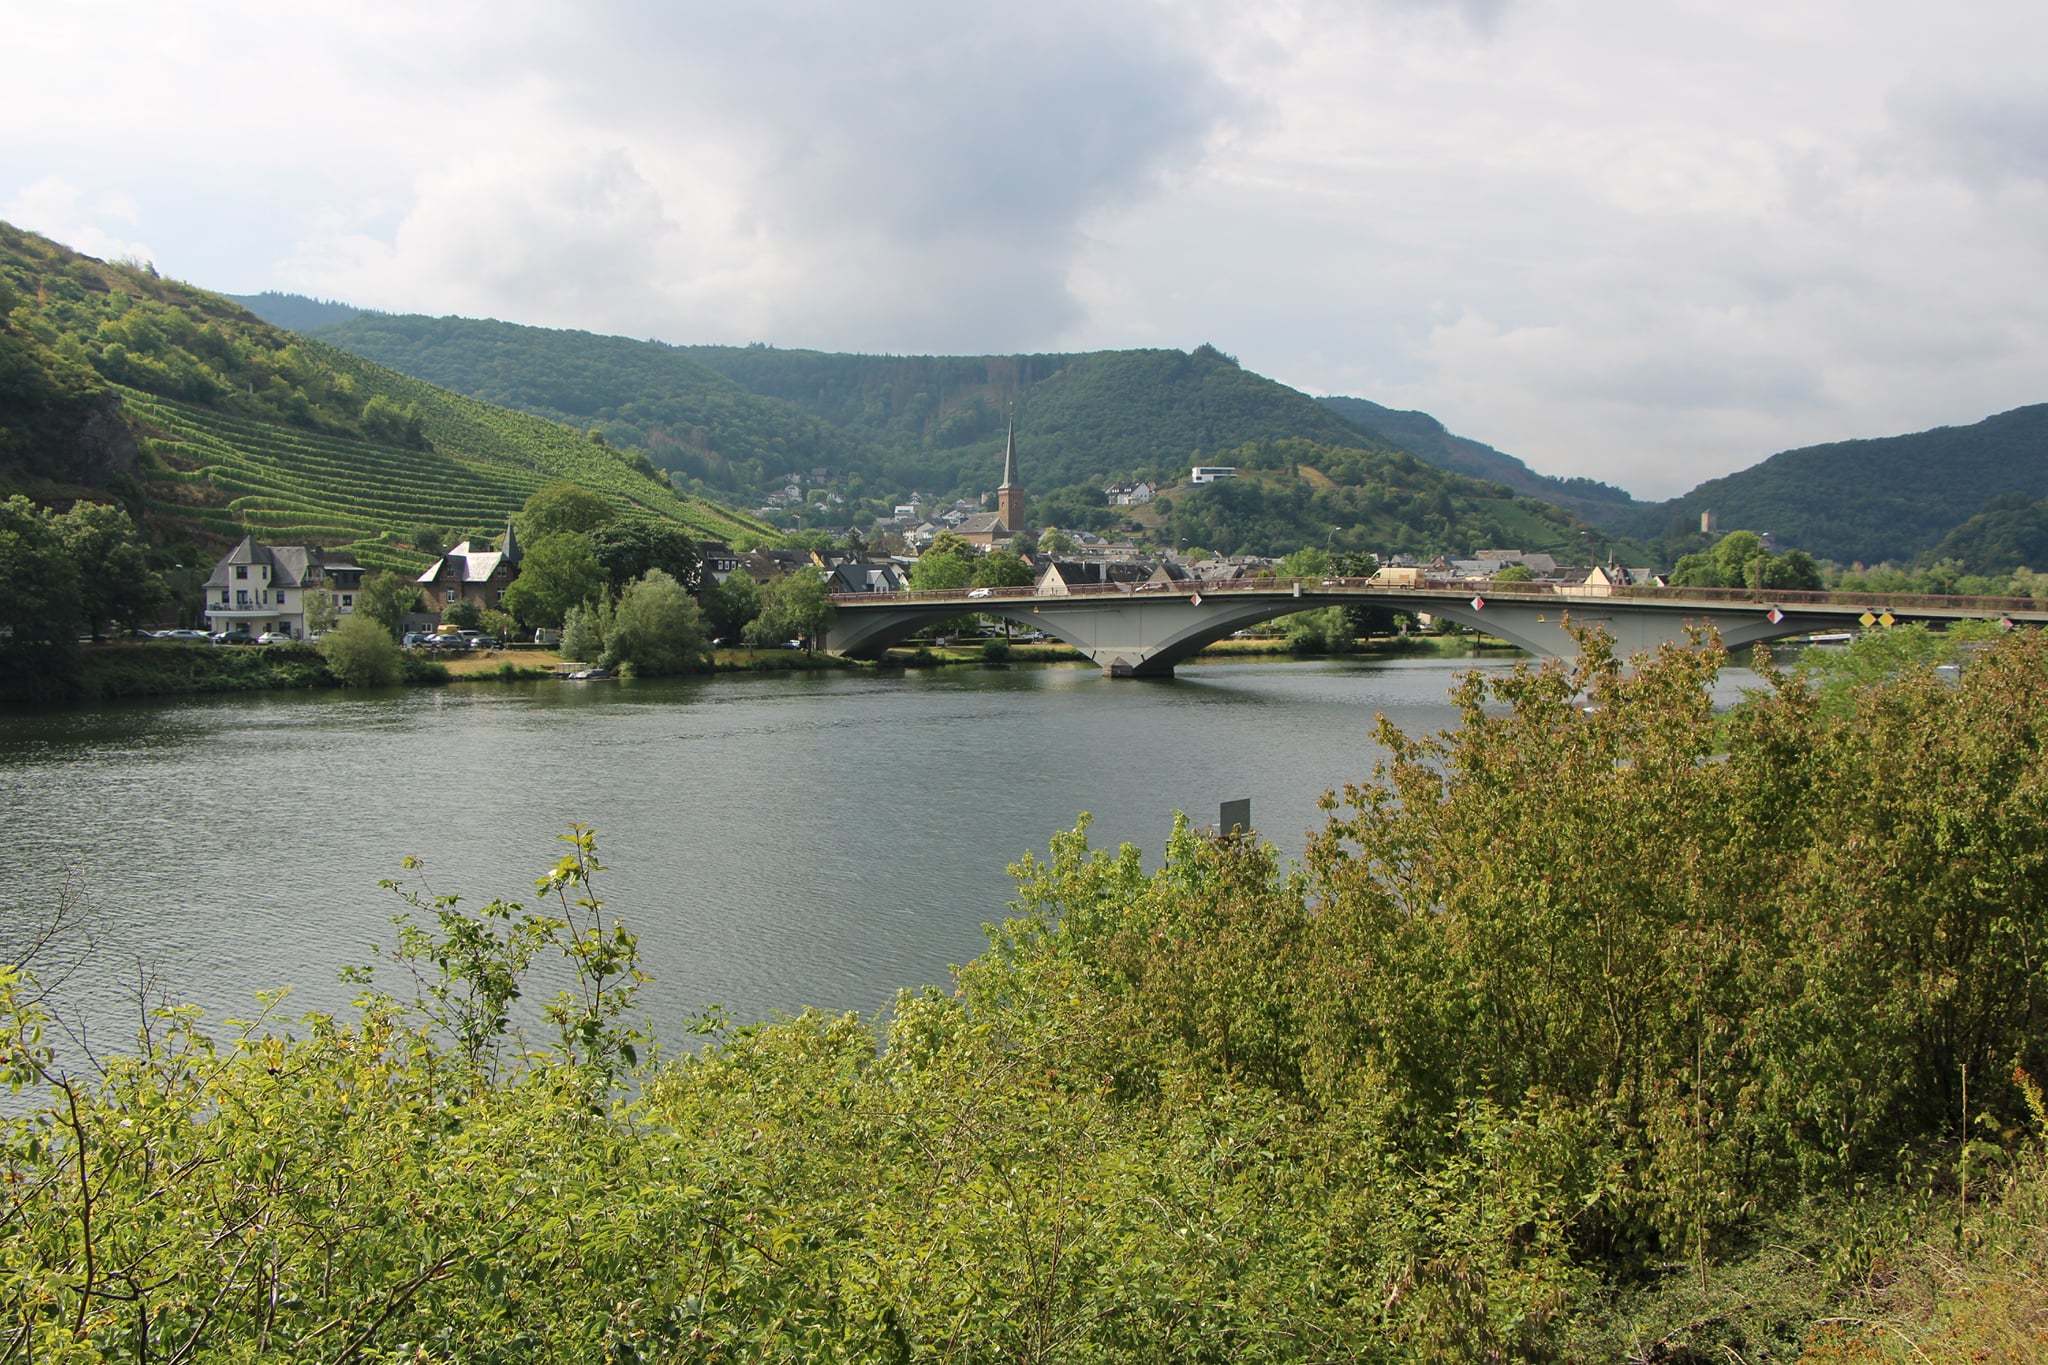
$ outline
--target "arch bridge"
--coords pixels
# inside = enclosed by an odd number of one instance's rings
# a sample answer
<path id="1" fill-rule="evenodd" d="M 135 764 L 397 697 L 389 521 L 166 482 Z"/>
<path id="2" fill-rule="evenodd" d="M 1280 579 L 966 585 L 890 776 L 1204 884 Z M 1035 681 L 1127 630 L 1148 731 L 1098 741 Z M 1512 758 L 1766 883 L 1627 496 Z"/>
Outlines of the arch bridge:
<path id="1" fill-rule="evenodd" d="M 1357 578 L 1251 580 L 1209 584 L 1164 582 L 1078 586 L 1058 595 L 1040 595 L 1028 587 L 832 596 L 836 614 L 824 647 L 847 657 L 871 659 L 936 622 L 972 613 L 1001 617 L 1066 642 L 1114 677 L 1170 677 L 1178 663 L 1245 627 L 1286 614 L 1332 606 L 1366 606 L 1445 619 L 1498 638 L 1540 657 L 1573 657 L 1577 645 L 1564 625 L 1603 627 L 1623 656 L 1686 640 L 1688 627 L 1712 627 L 1731 652 L 1775 639 L 1882 624 L 1980 619 L 2032 625 L 2048 624 L 2048 613 L 2030 598 L 1988 598 L 1725 589 L 1565 586 L 1529 583 L 1491 585 L 1438 581 L 1395 587 Z"/>

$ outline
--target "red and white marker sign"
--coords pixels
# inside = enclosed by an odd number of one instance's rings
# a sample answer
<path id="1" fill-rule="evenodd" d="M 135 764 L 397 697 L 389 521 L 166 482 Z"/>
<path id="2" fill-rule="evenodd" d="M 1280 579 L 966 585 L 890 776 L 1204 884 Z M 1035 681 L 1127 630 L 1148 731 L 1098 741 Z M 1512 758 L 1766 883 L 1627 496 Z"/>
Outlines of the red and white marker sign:
<path id="1" fill-rule="evenodd" d="M 1191 594 L 1189 601 L 1191 605 L 1199 606 L 1202 602 L 1202 598 L 1199 592 Z"/>
<path id="2" fill-rule="evenodd" d="M 1772 607 L 1767 613 L 1767 620 L 1774 625 L 1781 623 L 1784 619 L 1784 613 L 1775 607 Z"/>
<path id="3" fill-rule="evenodd" d="M 1485 600 L 1482 596 L 1476 595 L 1470 601 L 1471 606 L 1475 611 L 1483 609 L 1485 605 Z"/>
<path id="4" fill-rule="evenodd" d="M 2011 617 L 2001 617 L 1999 623 L 2001 629 L 2007 631 L 2015 629 L 2017 624 Z"/>

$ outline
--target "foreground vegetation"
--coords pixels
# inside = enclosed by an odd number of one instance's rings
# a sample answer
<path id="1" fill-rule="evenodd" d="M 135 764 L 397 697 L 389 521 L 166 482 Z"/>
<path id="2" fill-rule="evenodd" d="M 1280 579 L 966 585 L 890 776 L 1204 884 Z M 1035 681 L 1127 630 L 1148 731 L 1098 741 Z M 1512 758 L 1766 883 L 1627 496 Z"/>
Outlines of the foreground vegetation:
<path id="1" fill-rule="evenodd" d="M 2048 1174 L 2041 1155 L 2048 849 L 2048 644 L 2032 632 L 1987 646 L 1953 685 L 1915 667 L 1856 688 L 1843 708 L 1759 658 L 1767 687 L 1727 717 L 1707 702 L 1717 656 L 1671 651 L 1626 674 L 1593 642 L 1583 662 L 1464 679 L 1456 732 L 1416 738 L 1379 724 L 1388 759 L 1372 779 L 1329 798 L 1330 822 L 1291 871 L 1266 844 L 1176 830 L 1156 871 L 1134 849 L 1092 850 L 1083 824 L 1019 866 L 1016 911 L 950 990 L 904 993 L 885 1023 L 819 1013 L 734 1029 L 710 1017 L 702 1052 L 663 1058 L 633 1026 L 634 936 L 603 908 L 594 836 L 580 829 L 526 904 L 409 896 L 410 922 L 350 1014 L 287 1020 L 276 998 L 252 1021 L 206 1028 L 192 1009 L 158 1010 L 134 1050 L 96 1074 L 52 1048 L 29 974 L 0 976 L 5 1068 L 38 1106 L 0 1128 L 9 1195 L 0 1252 L 0 1350 L 21 1358 L 535 1360 L 1008 1358 L 1017 1360 L 1580 1359 L 1694 1360 L 2027 1358 L 2044 1344 Z M 529 971 L 560 992 L 523 1001 Z"/>

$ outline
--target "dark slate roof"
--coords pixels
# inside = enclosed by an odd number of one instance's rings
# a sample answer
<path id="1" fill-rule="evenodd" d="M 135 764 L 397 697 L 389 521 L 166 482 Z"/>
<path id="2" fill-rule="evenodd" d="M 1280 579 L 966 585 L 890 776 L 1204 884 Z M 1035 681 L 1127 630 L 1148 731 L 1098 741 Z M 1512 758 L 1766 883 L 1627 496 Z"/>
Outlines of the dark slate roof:
<path id="1" fill-rule="evenodd" d="M 254 542 L 252 536 L 246 536 L 217 563 L 204 586 L 208 588 L 227 587 L 231 581 L 230 570 L 238 565 L 270 567 L 270 586 L 281 588 L 298 588 L 318 580 L 325 571 L 360 570 L 352 552 L 343 549 L 327 550 L 301 545 L 265 545 Z"/>

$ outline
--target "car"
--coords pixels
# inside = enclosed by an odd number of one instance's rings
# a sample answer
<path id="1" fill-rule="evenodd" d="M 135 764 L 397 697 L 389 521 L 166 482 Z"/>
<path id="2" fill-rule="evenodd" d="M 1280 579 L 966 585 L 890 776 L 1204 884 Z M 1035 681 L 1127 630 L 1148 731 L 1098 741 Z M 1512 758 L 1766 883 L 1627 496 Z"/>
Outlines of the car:
<path id="1" fill-rule="evenodd" d="M 255 643 L 256 637 L 246 631 L 224 631 L 213 634 L 210 638 L 211 643 L 217 645 L 250 644 Z"/>
<path id="2" fill-rule="evenodd" d="M 472 649 L 493 649 L 501 647 L 502 642 L 495 637 L 486 635 L 478 635 L 468 640 L 468 647 Z"/>
<path id="3" fill-rule="evenodd" d="M 974 599 L 980 599 L 989 597 L 992 593 L 993 589 L 985 586 L 972 589 L 965 595 L 969 598 Z"/>
<path id="4" fill-rule="evenodd" d="M 294 637 L 288 632 L 271 631 L 263 633 L 257 640 L 257 644 L 268 645 L 293 643 Z"/>
<path id="5" fill-rule="evenodd" d="M 434 638 L 430 633 L 414 631 L 405 633 L 402 640 L 402 644 L 407 647 L 424 647 Z"/>
<path id="6" fill-rule="evenodd" d="M 206 641 L 211 638 L 206 631 L 189 628 L 177 628 L 157 632 L 155 638 L 162 640 L 187 641 Z"/>

